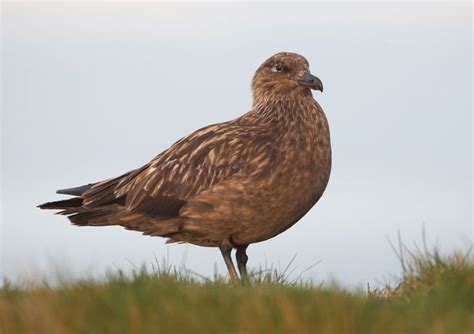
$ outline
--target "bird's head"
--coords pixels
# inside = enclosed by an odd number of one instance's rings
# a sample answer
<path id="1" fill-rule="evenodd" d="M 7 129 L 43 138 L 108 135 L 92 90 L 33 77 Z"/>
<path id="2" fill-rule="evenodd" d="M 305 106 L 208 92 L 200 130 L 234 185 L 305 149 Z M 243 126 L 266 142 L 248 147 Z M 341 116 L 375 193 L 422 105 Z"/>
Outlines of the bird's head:
<path id="1" fill-rule="evenodd" d="M 311 95 L 311 89 L 323 91 L 323 86 L 321 80 L 310 73 L 308 61 L 302 56 L 296 53 L 280 52 L 267 59 L 258 69 L 255 74 L 252 81 L 252 90 L 255 98 L 289 98 L 301 95 Z"/>

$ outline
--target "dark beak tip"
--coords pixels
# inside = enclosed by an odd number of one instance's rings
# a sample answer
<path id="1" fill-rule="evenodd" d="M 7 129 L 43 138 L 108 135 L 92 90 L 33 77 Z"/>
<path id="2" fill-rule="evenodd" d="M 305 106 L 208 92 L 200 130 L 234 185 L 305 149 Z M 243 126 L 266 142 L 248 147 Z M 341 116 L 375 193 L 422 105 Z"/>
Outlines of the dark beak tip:
<path id="1" fill-rule="evenodd" d="M 305 72 L 299 81 L 302 85 L 306 86 L 314 90 L 318 90 L 322 92 L 323 92 L 323 85 L 320 79 L 317 77 L 308 72 Z"/>

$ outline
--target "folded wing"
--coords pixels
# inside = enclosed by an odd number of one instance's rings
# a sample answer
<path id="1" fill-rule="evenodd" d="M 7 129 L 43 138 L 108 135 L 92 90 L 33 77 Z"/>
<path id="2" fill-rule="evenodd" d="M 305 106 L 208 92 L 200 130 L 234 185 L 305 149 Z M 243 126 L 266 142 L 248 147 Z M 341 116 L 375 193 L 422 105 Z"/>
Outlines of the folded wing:
<path id="1" fill-rule="evenodd" d="M 208 126 L 201 129 L 180 140 L 142 167 L 117 177 L 94 184 L 71 202 L 71 207 L 63 204 L 69 200 L 44 204 L 41 208 L 61 209 L 60 214 L 67 215 L 71 222 L 77 225 L 103 226 L 108 225 L 121 225 L 127 228 L 141 231 L 146 234 L 166 236 L 177 232 L 182 221 L 179 215 L 180 209 L 186 204 L 188 199 L 235 175 L 252 172 L 249 163 L 256 155 L 268 150 L 268 141 L 262 139 L 262 134 L 257 135 L 248 129 L 244 130 L 236 121 Z M 262 145 L 255 145 L 255 141 L 259 141 Z"/>

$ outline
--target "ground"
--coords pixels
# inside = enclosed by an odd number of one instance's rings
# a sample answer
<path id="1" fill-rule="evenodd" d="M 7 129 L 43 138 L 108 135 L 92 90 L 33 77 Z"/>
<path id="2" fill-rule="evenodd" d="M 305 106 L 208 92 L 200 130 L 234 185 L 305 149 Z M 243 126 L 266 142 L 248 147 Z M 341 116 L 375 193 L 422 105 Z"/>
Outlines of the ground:
<path id="1" fill-rule="evenodd" d="M 21 286 L 5 281 L 0 291 L 0 333 L 365 333 L 451 333 L 474 333 L 474 261 L 470 254 L 457 252 L 443 258 L 435 251 L 405 251 L 398 253 L 402 264 L 403 273 L 398 285 L 374 290 L 369 287 L 357 290 L 346 290 L 335 283 L 290 282 L 283 273 L 268 271 L 254 272 L 249 281 L 234 285 L 220 276 L 208 280 L 195 277 L 187 273 L 174 271 L 168 267 L 154 270 L 137 270 L 134 275 L 126 275 L 116 272 L 103 281 L 86 280 L 60 283 L 52 287 L 45 282 Z"/>

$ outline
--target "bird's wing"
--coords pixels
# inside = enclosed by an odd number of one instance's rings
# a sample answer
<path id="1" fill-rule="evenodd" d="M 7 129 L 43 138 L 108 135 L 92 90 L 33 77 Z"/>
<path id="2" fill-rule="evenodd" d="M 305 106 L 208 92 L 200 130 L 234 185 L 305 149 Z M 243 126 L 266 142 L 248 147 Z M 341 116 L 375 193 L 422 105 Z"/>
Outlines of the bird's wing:
<path id="1" fill-rule="evenodd" d="M 201 129 L 183 138 L 156 157 L 149 163 L 141 168 L 118 177 L 98 184 L 83 194 L 85 206 L 93 207 L 101 203 L 110 202 L 112 198 L 121 199 L 126 208 L 131 211 L 137 211 L 150 215 L 160 217 L 170 217 L 177 216 L 180 208 L 185 204 L 187 199 L 237 174 L 247 174 L 259 167 L 258 162 L 263 161 L 262 156 L 267 157 L 272 151 L 271 140 L 264 140 L 267 134 L 257 133 L 251 129 L 241 127 L 238 122 L 233 121 L 209 126 Z"/>

